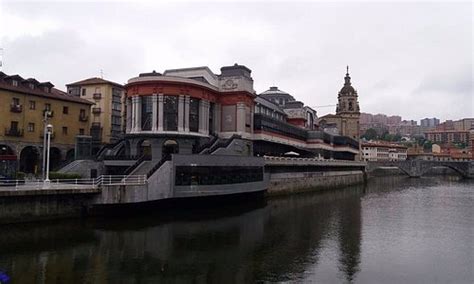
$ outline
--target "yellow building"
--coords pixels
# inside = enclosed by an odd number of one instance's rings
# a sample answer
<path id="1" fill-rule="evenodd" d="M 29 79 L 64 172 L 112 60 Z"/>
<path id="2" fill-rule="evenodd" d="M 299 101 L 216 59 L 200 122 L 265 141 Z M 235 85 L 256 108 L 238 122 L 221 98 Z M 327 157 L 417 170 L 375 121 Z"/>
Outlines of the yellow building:
<path id="1" fill-rule="evenodd" d="M 51 170 L 60 165 L 61 161 L 74 158 L 75 139 L 77 135 L 89 135 L 90 121 L 90 107 L 91 103 L 80 98 L 71 96 L 66 93 L 54 88 L 53 84 L 46 82 L 41 83 L 32 78 L 25 79 L 18 75 L 8 75 L 0 71 L 0 162 L 4 162 L 0 167 L 0 175 L 6 171 L 5 161 L 18 161 L 18 169 L 23 172 L 30 173 L 41 173 L 41 165 L 43 148 L 44 118 L 45 111 L 50 111 L 47 120 L 47 124 L 52 124 L 54 129 L 51 144 Z"/>
<path id="2" fill-rule="evenodd" d="M 96 151 L 100 148 L 100 144 L 113 143 L 119 140 L 123 134 L 123 110 L 122 104 L 124 97 L 124 88 L 120 84 L 99 78 L 91 78 L 66 85 L 68 94 L 80 98 L 87 100 L 95 104 L 91 106 L 91 127 L 90 131 L 94 142 Z"/>

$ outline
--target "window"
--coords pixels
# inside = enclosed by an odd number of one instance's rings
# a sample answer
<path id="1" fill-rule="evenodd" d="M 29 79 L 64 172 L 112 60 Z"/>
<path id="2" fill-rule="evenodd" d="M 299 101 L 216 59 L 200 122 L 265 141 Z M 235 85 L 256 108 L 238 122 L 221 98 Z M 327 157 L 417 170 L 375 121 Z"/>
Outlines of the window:
<path id="1" fill-rule="evenodd" d="M 85 117 L 85 109 L 80 109 L 80 117 Z"/>
<path id="2" fill-rule="evenodd" d="M 51 111 L 51 104 L 47 103 L 45 103 L 45 110 L 47 111 Z"/>
<path id="3" fill-rule="evenodd" d="M 79 135 L 84 135 L 84 133 L 85 133 L 83 128 L 80 128 L 79 131 Z"/>
<path id="4" fill-rule="evenodd" d="M 199 130 L 199 100 L 197 99 L 192 98 L 191 97 L 189 107 L 190 105 L 189 116 L 189 130 L 192 132 L 198 132 Z"/>
<path id="5" fill-rule="evenodd" d="M 163 106 L 164 110 L 164 130 L 167 131 L 177 131 L 178 125 L 178 98 L 175 96 L 165 96 L 164 98 L 164 102 Z"/>
<path id="6" fill-rule="evenodd" d="M 68 107 L 67 106 L 63 106 L 63 114 L 68 114 Z"/>
<path id="7" fill-rule="evenodd" d="M 215 107 L 214 103 L 210 103 L 209 114 L 209 131 L 212 135 L 213 134 L 215 130 L 214 125 L 214 119 Z"/>
<path id="8" fill-rule="evenodd" d="M 145 96 L 141 98 L 141 108 L 142 106 L 141 115 L 141 124 L 142 130 L 151 130 L 152 128 L 152 97 L 150 96 Z M 119 119 L 118 124 L 120 124 L 120 120 Z"/>
<path id="9" fill-rule="evenodd" d="M 18 98 L 13 98 L 12 100 L 12 104 L 16 106 L 21 104 L 20 103 L 20 102 Z"/>
<path id="10" fill-rule="evenodd" d="M 28 123 L 28 132 L 34 132 L 35 130 L 35 124 L 33 123 Z"/>
<path id="11" fill-rule="evenodd" d="M 18 122 L 16 121 L 11 121 L 11 131 L 17 131 L 18 129 Z"/>
<path id="12" fill-rule="evenodd" d="M 80 87 L 70 87 L 68 90 L 69 94 L 73 95 L 74 96 L 80 96 L 80 91 L 81 91 Z"/>
<path id="13" fill-rule="evenodd" d="M 263 181 L 263 167 L 252 167 L 230 166 L 225 167 L 209 166 L 176 166 L 175 179 L 175 185 L 179 186 L 200 185 L 211 185 L 228 184 L 243 183 Z"/>
<path id="14" fill-rule="evenodd" d="M 33 83 L 29 83 L 29 87 L 30 89 L 34 89 L 34 87 L 35 87 Z"/>
<path id="15" fill-rule="evenodd" d="M 66 127 L 62 127 L 62 133 L 63 135 L 67 135 L 68 133 L 68 128 Z"/>
<path id="16" fill-rule="evenodd" d="M 17 87 L 18 85 L 18 81 L 14 80 L 13 79 L 12 84 L 13 86 Z"/>
<path id="17" fill-rule="evenodd" d="M 84 87 L 82 90 L 82 96 L 85 96 L 86 94 L 86 90 Z"/>
<path id="18" fill-rule="evenodd" d="M 36 108 L 36 106 L 35 101 L 31 101 L 30 100 L 29 105 L 30 110 L 35 110 Z"/>

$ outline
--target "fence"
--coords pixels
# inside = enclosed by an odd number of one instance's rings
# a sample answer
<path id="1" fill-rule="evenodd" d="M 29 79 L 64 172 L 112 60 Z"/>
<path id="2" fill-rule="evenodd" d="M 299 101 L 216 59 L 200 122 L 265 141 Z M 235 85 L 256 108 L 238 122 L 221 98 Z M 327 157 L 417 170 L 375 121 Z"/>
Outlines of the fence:
<path id="1" fill-rule="evenodd" d="M 127 185 L 143 185 L 147 183 L 147 179 L 146 175 L 103 175 L 96 178 L 66 179 L 52 179 L 49 184 L 45 184 L 43 180 L 0 180 L 0 190 L 10 190 L 13 188 L 16 190 L 47 189 L 90 189 L 99 188 L 104 186 Z"/>

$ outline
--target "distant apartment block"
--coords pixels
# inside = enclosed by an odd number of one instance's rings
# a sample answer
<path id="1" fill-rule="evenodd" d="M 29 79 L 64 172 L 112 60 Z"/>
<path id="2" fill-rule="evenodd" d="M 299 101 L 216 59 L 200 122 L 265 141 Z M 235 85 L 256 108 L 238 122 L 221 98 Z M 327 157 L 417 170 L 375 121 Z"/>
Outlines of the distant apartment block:
<path id="1" fill-rule="evenodd" d="M 434 143 L 441 144 L 439 145 L 452 144 L 456 144 L 463 143 L 468 146 L 470 136 L 469 131 L 459 130 L 431 130 L 433 131 L 429 131 L 425 132 L 425 136 L 427 140 L 429 140 Z"/>
<path id="2" fill-rule="evenodd" d="M 425 128 L 431 127 L 433 128 L 440 124 L 440 120 L 437 118 L 426 118 L 421 120 L 420 121 L 420 126 L 423 127 L 427 127 Z"/>
<path id="3" fill-rule="evenodd" d="M 66 85 L 68 94 L 72 96 L 79 97 L 93 103 L 91 107 L 91 126 L 90 131 L 94 144 L 98 145 L 117 142 L 123 135 L 123 127 L 124 108 L 122 105 L 124 98 L 124 87 L 120 84 L 100 78 L 91 78 L 72 83 Z"/>

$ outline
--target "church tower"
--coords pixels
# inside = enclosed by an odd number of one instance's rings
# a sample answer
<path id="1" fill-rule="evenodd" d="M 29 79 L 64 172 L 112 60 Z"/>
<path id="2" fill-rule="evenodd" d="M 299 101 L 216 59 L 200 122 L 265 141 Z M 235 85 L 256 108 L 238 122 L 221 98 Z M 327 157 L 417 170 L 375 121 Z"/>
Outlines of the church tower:
<path id="1" fill-rule="evenodd" d="M 338 103 L 336 109 L 336 115 L 340 117 L 340 121 L 341 123 L 340 127 L 341 135 L 350 137 L 354 139 L 359 140 L 359 132 L 360 128 L 359 125 L 360 111 L 357 91 L 352 87 L 351 82 L 351 78 L 349 75 L 349 68 L 347 65 L 347 70 L 344 85 L 338 94 Z"/>

